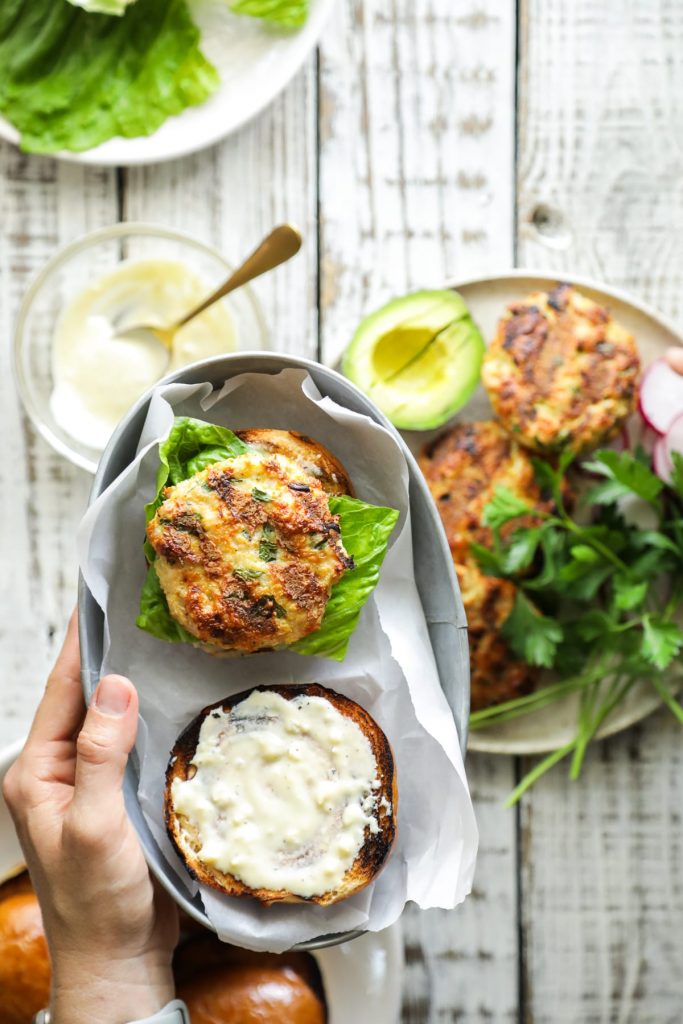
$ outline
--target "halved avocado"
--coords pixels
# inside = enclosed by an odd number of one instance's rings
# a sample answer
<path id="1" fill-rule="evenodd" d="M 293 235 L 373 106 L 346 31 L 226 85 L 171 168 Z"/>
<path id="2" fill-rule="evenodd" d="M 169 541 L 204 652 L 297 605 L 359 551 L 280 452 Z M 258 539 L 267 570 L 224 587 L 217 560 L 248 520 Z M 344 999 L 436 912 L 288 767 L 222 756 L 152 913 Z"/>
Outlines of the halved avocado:
<path id="1" fill-rule="evenodd" d="M 479 382 L 481 365 L 485 348 L 483 340 L 462 297 L 453 290 L 417 291 L 391 301 L 362 321 L 343 356 L 342 367 L 343 373 L 371 398 L 397 428 L 426 430 L 440 426 L 466 403 Z"/>

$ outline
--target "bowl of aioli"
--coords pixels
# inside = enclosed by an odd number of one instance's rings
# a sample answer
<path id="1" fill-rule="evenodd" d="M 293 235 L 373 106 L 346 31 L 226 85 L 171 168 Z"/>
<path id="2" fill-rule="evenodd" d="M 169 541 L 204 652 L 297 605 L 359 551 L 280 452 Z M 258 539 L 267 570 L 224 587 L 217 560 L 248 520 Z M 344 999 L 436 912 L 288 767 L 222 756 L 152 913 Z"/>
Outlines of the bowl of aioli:
<path id="1" fill-rule="evenodd" d="M 177 333 L 169 362 L 165 352 L 133 338 L 117 337 L 127 326 L 143 323 L 168 325 L 201 301 L 227 277 L 232 267 L 218 252 L 202 242 L 169 229 L 134 222 L 121 223 L 89 233 L 56 252 L 33 281 L 21 302 L 14 335 L 14 371 L 24 408 L 40 435 L 59 453 L 78 466 L 94 474 L 104 448 L 121 418 L 159 378 L 205 358 L 240 351 L 260 351 L 267 347 L 267 329 L 255 295 L 247 285 L 215 304 Z"/>

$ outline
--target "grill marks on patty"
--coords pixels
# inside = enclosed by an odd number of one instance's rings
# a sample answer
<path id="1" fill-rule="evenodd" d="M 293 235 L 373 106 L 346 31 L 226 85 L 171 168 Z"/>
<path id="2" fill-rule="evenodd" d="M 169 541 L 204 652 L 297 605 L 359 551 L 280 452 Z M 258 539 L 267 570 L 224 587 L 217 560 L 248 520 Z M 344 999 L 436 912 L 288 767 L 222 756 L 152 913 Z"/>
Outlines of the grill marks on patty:
<path id="1" fill-rule="evenodd" d="M 548 293 L 535 293 L 524 300 L 510 304 L 499 325 L 484 361 L 482 378 L 495 411 L 504 427 L 515 435 L 521 444 L 542 451 L 554 450 L 568 445 L 579 452 L 593 447 L 610 437 L 634 409 L 639 372 L 639 358 L 633 337 L 612 318 L 608 311 L 567 284 L 561 284 Z"/>
<path id="2" fill-rule="evenodd" d="M 535 671 L 514 658 L 498 632 L 514 607 L 516 588 L 511 582 L 484 575 L 469 549 L 473 541 L 490 548 L 493 538 L 491 529 L 482 523 L 483 511 L 499 486 L 505 486 L 521 499 L 538 508 L 550 509 L 551 505 L 537 485 L 530 457 L 495 421 L 458 423 L 425 447 L 419 461 L 441 517 L 453 559 L 468 620 L 471 668 L 471 704 L 473 711 L 529 691 L 535 678 Z M 502 530 L 503 537 L 523 525 L 531 527 L 536 521 L 533 515 L 510 524 Z"/>
<path id="3" fill-rule="evenodd" d="M 353 563 L 342 546 L 338 519 L 329 512 L 328 495 L 316 478 L 308 477 L 289 457 L 267 450 L 250 448 L 245 455 L 215 464 L 191 478 L 165 490 L 163 503 L 148 527 L 148 537 L 156 553 L 155 568 L 172 614 L 196 639 L 223 649 L 250 651 L 290 644 L 320 627 L 332 586 Z"/>

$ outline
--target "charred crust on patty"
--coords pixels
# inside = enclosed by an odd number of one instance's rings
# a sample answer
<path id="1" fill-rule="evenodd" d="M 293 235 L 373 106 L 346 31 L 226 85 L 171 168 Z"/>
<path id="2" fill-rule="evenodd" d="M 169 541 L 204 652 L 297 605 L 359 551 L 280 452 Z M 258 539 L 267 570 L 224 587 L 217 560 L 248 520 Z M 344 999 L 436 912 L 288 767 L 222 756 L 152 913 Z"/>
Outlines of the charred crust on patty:
<path id="1" fill-rule="evenodd" d="M 323 447 L 290 432 L 271 430 L 240 431 L 247 452 L 215 463 L 186 480 L 165 489 L 162 503 L 147 527 L 147 537 L 156 554 L 153 564 L 173 618 L 208 651 L 226 650 L 246 653 L 290 645 L 319 628 L 334 584 L 355 565 L 343 546 L 338 516 L 329 511 L 330 494 L 349 493 L 350 484 L 341 464 Z"/>
<path id="2" fill-rule="evenodd" d="M 489 548 L 493 542 L 492 530 L 483 523 L 483 511 L 499 486 L 506 486 L 518 497 L 539 511 L 550 512 L 555 508 L 551 498 L 539 487 L 530 454 L 495 421 L 460 422 L 427 444 L 419 459 L 419 463 L 440 514 L 453 560 L 468 621 L 471 665 L 471 701 L 473 710 L 528 692 L 535 678 L 534 671 L 514 657 L 498 633 L 514 607 L 517 589 L 512 582 L 485 575 L 470 550 L 473 541 Z M 532 514 L 513 521 L 502 528 L 501 535 L 505 540 L 516 529 L 537 525 L 540 520 Z"/>
<path id="3" fill-rule="evenodd" d="M 605 308 L 565 282 L 546 293 L 534 293 L 523 300 L 511 303 L 501 320 L 483 363 L 482 380 L 500 422 L 521 444 L 541 452 L 552 452 L 568 447 L 581 452 L 608 440 L 634 410 L 640 366 L 634 338 L 613 319 Z"/>
<path id="4" fill-rule="evenodd" d="M 324 491 L 330 495 L 353 494 L 353 488 L 349 477 L 342 463 L 321 443 L 304 434 L 294 431 L 286 431 L 267 428 L 255 428 L 235 432 L 244 443 L 286 456 L 299 464 L 301 468 L 310 474 Z"/>
<path id="5" fill-rule="evenodd" d="M 231 896 L 248 896 L 268 905 L 278 903 L 308 903 L 328 906 L 358 892 L 374 880 L 388 859 L 396 837 L 398 792 L 393 752 L 386 736 L 371 716 L 361 705 L 331 689 L 312 683 L 287 686 L 276 685 L 255 687 L 205 707 L 188 725 L 179 736 L 171 752 L 167 768 L 164 798 L 164 819 L 171 842 L 192 877 L 199 882 Z M 380 784 L 376 794 L 376 817 L 379 829 L 375 834 L 366 826 L 363 845 L 339 886 L 320 895 L 305 898 L 283 890 L 252 889 L 234 876 L 205 865 L 182 844 L 182 825 L 173 807 L 171 790 L 174 779 L 187 780 L 196 771 L 191 762 L 199 742 L 201 728 L 205 718 L 221 711 L 228 714 L 254 692 L 275 692 L 288 701 L 300 696 L 324 698 L 340 713 L 355 722 L 370 744 L 377 768 L 377 778 Z"/>

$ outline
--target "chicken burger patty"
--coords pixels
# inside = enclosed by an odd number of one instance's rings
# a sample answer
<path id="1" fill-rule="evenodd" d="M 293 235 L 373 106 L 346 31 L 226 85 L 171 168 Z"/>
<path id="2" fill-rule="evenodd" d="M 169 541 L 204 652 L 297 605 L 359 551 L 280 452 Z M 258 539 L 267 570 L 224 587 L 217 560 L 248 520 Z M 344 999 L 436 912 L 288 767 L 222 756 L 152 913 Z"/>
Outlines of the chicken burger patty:
<path id="1" fill-rule="evenodd" d="M 469 549 L 473 541 L 490 548 L 493 541 L 492 530 L 482 523 L 484 510 L 499 486 L 505 486 L 519 498 L 539 509 L 548 510 L 553 504 L 544 499 L 536 481 L 530 456 L 494 421 L 457 424 L 425 447 L 419 461 L 442 519 L 459 582 L 470 634 L 471 681 L 471 704 L 473 710 L 518 696 L 530 689 L 537 675 L 532 668 L 514 658 L 498 633 L 513 609 L 517 589 L 513 583 L 484 574 Z M 504 537 L 521 526 L 533 525 L 535 517 L 529 516 L 512 522 L 500 532 Z"/>
<path id="2" fill-rule="evenodd" d="M 154 566 L 173 618 L 198 640 L 214 648 L 246 652 L 289 645 L 319 628 L 333 586 L 353 564 L 342 544 L 338 517 L 329 513 L 328 493 L 349 491 L 348 481 L 340 466 L 338 473 L 304 446 L 278 443 L 277 431 L 245 431 L 239 435 L 250 446 L 244 454 L 219 462 L 163 492 L 164 499 L 147 528 L 147 536 L 156 554 Z"/>
<path id="3" fill-rule="evenodd" d="M 482 381 L 501 424 L 522 444 L 537 451 L 554 451 L 568 446 L 578 452 L 592 448 L 609 438 L 635 409 L 640 363 L 634 338 L 609 315 L 608 311 L 567 284 L 560 284 L 549 293 L 539 292 L 510 305 L 499 323 L 497 332 L 484 358 Z"/>

